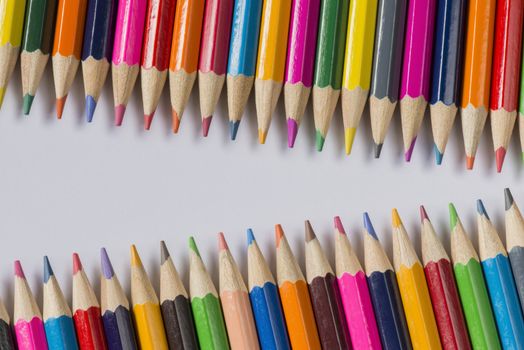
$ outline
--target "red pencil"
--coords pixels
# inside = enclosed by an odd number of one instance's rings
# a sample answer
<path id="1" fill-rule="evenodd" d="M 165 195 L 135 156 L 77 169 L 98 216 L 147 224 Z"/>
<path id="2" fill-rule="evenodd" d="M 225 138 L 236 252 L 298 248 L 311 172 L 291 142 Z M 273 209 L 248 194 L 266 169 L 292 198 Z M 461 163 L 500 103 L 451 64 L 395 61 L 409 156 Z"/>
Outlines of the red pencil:
<path id="1" fill-rule="evenodd" d="M 492 135 L 496 159 L 497 172 L 501 171 L 504 160 L 516 119 L 518 103 L 521 58 L 524 0 L 499 0 L 496 7 L 495 28 L 492 74 L 491 96 L 490 101 Z"/>

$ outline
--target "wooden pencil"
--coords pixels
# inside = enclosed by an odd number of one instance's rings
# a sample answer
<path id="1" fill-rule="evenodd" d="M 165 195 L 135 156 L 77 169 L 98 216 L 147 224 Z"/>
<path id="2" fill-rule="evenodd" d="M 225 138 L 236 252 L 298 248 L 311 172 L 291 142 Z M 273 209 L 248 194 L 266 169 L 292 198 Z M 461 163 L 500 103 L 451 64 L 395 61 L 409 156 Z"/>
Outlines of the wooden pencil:
<path id="1" fill-rule="evenodd" d="M 305 221 L 305 239 L 306 245 L 305 250 L 306 274 L 313 308 L 316 320 L 322 347 L 326 349 L 346 349 L 352 346 L 347 323 L 344 314 L 344 310 L 336 277 L 311 226 L 310 221 Z"/>
<path id="2" fill-rule="evenodd" d="M 415 349 L 421 348 L 428 349 L 441 349 L 441 344 L 429 293 L 426 282 L 423 268 L 413 247 L 396 209 L 393 209 L 392 213 L 393 245 L 393 260 L 398 282 L 412 343 Z"/>
<path id="3" fill-rule="evenodd" d="M 219 279 L 220 299 L 222 307 L 224 311 L 224 316 L 230 343 L 231 349 L 251 349 L 255 350 L 259 349 L 259 343 L 248 293 L 245 283 L 235 261 L 230 252 L 223 233 L 219 233 L 218 239 L 219 253 Z"/>
<path id="4" fill-rule="evenodd" d="M 479 254 L 497 326 L 501 342 L 504 349 L 517 348 L 524 344 L 524 320 L 509 260 L 505 249 L 494 226 L 491 222 L 489 217 L 481 200 L 477 200 L 477 222 L 478 228 Z"/>
<path id="5" fill-rule="evenodd" d="M 507 187 L 505 190 L 505 208 L 506 248 L 508 252 L 517 289 L 519 296 L 522 309 L 524 313 L 524 230 L 524 220 L 520 211 L 510 191 Z"/>
<path id="6" fill-rule="evenodd" d="M 317 151 L 322 151 L 323 147 L 336 106 L 339 98 L 342 82 L 342 78 L 349 7 L 349 0 L 322 0 L 321 4 L 315 61 L 312 97 L 314 120 L 316 132 L 315 133 Z"/>
<path id="7" fill-rule="evenodd" d="M 71 310 L 66 300 L 55 276 L 47 256 L 44 259 L 43 298 L 43 317 L 44 327 L 49 348 L 53 349 L 78 350 L 77 340 Z"/>
<path id="8" fill-rule="evenodd" d="M 379 334 L 384 349 L 412 349 L 411 341 L 409 335 L 408 327 L 402 306 L 402 301 L 398 287 L 397 278 L 386 253 L 380 244 L 376 233 L 368 213 L 364 213 L 364 261 L 369 291 L 375 312 Z"/>
<path id="9" fill-rule="evenodd" d="M 203 22 L 203 27 L 201 39 L 198 76 L 199 80 L 200 106 L 202 118 L 202 126 L 203 136 L 207 137 L 213 114 L 219 99 L 224 84 L 227 66 L 229 44 L 233 5 L 234 0 L 211 0 L 206 1 Z"/>
<path id="10" fill-rule="evenodd" d="M 253 85 L 256 66 L 257 50 L 262 7 L 262 0 L 236 0 L 234 4 L 231 34 L 231 39 L 229 45 L 229 51 L 226 82 L 227 86 L 228 112 L 230 135 L 231 139 L 235 140 L 239 126 L 246 104 L 251 92 Z"/>
<path id="11" fill-rule="evenodd" d="M 190 304 L 187 292 L 181 280 L 164 241 L 161 241 L 160 290 L 160 303 L 168 344 L 171 349 L 183 348 L 184 349 L 198 349 L 198 341 L 196 336 Z"/>
<path id="12" fill-rule="evenodd" d="M 147 0 L 119 0 L 115 25 L 114 39 L 112 59 L 112 74 L 115 116 L 115 126 L 121 126 L 125 112 L 126 107 L 135 85 L 136 80 L 138 76 L 142 47 Z"/>
<path id="13" fill-rule="evenodd" d="M 350 2 L 349 17 L 347 30 L 344 67 L 342 85 L 342 110 L 344 126 L 345 147 L 345 151 L 348 156 L 351 152 L 357 128 L 361 118 L 368 96 L 370 85 L 372 66 L 376 20 L 378 0 L 355 0 Z"/>
<path id="14" fill-rule="evenodd" d="M 49 58 L 53 43 L 53 37 L 57 4 L 57 0 L 29 0 L 26 5 L 27 9 L 25 17 L 21 57 L 20 55 L 23 98 L 23 111 L 25 115 L 29 115 L 33 100 Z"/>
<path id="15" fill-rule="evenodd" d="M 48 349 L 42 316 L 35 299 L 28 284 L 21 265 L 20 261 L 16 260 L 14 264 L 15 281 L 14 282 L 14 313 L 13 320 L 18 349 L 21 350 L 46 350 Z"/>
<path id="16" fill-rule="evenodd" d="M 133 244 L 131 247 L 131 300 L 137 338 L 139 348 L 144 349 L 149 349 L 168 350 L 168 345 L 162 319 L 158 298 L 148 277 L 136 248 Z"/>
<path id="17" fill-rule="evenodd" d="M 6 310 L 4 304 L 0 299 L 0 348 L 7 350 L 15 350 L 14 342 L 13 341 L 9 315 Z"/>
<path id="18" fill-rule="evenodd" d="M 354 349 L 381 349 L 382 347 L 377 325 L 365 274 L 346 234 L 340 218 L 338 216 L 334 218 L 335 234 L 335 251 L 336 271 L 342 302 L 344 309 L 352 344 Z"/>
<path id="19" fill-rule="evenodd" d="M 422 255 L 424 266 L 424 270 L 429 291 L 443 349 L 471 349 L 471 346 L 453 273 L 451 262 L 442 244 L 438 238 L 431 222 L 423 206 L 420 207 L 421 225 L 421 239 Z"/>
<path id="20" fill-rule="evenodd" d="M 305 111 L 309 98 L 313 81 L 315 55 L 317 40 L 317 34 L 320 6 L 321 0 L 292 0 L 287 53 L 285 68 L 284 89 L 284 95 L 285 109 L 287 121 L 288 147 L 293 148 L 300 123 L 302 117 Z"/>
<path id="21" fill-rule="evenodd" d="M 86 115 L 88 123 L 92 121 L 97 102 L 99 98 L 109 70 L 113 46 L 113 34 L 117 0 L 92 0 L 88 3 L 82 54 L 82 69 L 83 73 L 86 104 Z"/>
<path id="22" fill-rule="evenodd" d="M 197 74 L 201 32 L 205 0 L 179 0 L 176 5 L 169 69 L 170 93 L 172 112 L 172 124 L 173 132 L 177 134 L 184 110 L 191 93 Z"/>
<path id="23" fill-rule="evenodd" d="M 470 0 L 468 8 L 463 74 L 463 83 L 461 109 L 461 118 L 467 169 L 473 169 L 476 152 L 488 113 L 489 103 L 492 56 L 496 0 Z"/>
<path id="24" fill-rule="evenodd" d="M 472 346 L 475 349 L 483 348 L 488 349 L 501 349 L 498 335 L 479 259 L 477 254 L 470 240 L 467 236 L 459 217 L 453 204 L 449 205 L 450 218 L 451 240 L 451 253 L 455 277 L 465 317 Z"/>
<path id="25" fill-rule="evenodd" d="M 261 349 L 291 349 L 282 310 L 279 296 L 274 278 L 259 248 L 251 229 L 247 229 L 247 233 L 248 279 L 248 289 L 260 343 Z"/>
<path id="26" fill-rule="evenodd" d="M 218 294 L 201 258 L 193 236 L 189 240 L 190 256 L 190 290 L 191 304 L 197 335 L 201 349 L 218 350 L 230 350 L 228 338 Z"/>
<path id="27" fill-rule="evenodd" d="M 26 0 L 5 0 L 1 2 L 0 21 L 0 61 L 4 63 L 0 67 L 0 109 L 2 105 L 9 80 L 14 70 L 18 57 L 22 38 Z"/>
<path id="28" fill-rule="evenodd" d="M 463 59 L 466 10 L 467 4 L 465 0 L 444 0 L 438 2 L 436 18 L 434 47 L 430 104 L 430 111 L 436 163 L 441 165 L 446 146 L 458 109 L 462 79 L 462 65 Z"/>
<path id="29" fill-rule="evenodd" d="M 284 77 L 285 63 L 290 15 L 291 5 L 291 0 L 268 0 L 263 2 L 259 42 L 257 56 L 257 64 L 255 76 L 255 99 L 258 127 L 258 136 L 260 144 L 264 144 L 267 136 L 273 114 L 281 92 Z"/>
<path id="30" fill-rule="evenodd" d="M 281 225 L 275 225 L 277 281 L 286 323 L 292 348 L 299 349 L 307 349 L 312 350 L 321 348 L 319 337 L 306 280 L 292 252 Z"/>
<path id="31" fill-rule="evenodd" d="M 77 72 L 81 56 L 87 4 L 87 0 L 58 0 L 58 6 L 57 17 L 56 21 L 52 54 L 52 61 L 56 99 L 56 112 L 58 119 L 62 119 L 63 110 L 68 94 Z"/>
<path id="32" fill-rule="evenodd" d="M 101 271 L 100 288 L 101 312 L 107 344 L 109 350 L 117 349 L 134 350 L 138 349 L 135 336 L 135 331 L 133 325 L 128 298 L 123 290 L 114 270 L 105 248 L 101 248 Z"/>
<path id="33" fill-rule="evenodd" d="M 78 254 L 73 253 L 73 267 L 72 308 L 73 316 L 79 347 L 81 350 L 96 349 L 100 350 L 107 349 L 100 307 L 92 286 L 91 286 L 80 261 Z"/>
<path id="34" fill-rule="evenodd" d="M 148 2 L 141 62 L 141 83 L 144 114 L 144 126 L 145 130 L 149 130 L 161 95 L 167 78 L 167 73 L 169 65 L 172 34 L 176 4 L 176 0 L 150 0 Z"/>
<path id="35" fill-rule="evenodd" d="M 501 172 L 506 153 L 516 120 L 518 104 L 519 72 L 521 64 L 522 36 L 524 15 L 524 2 L 520 0 L 503 0 L 497 2 L 495 21 L 495 34 L 493 48 L 492 77 L 490 104 L 490 112 L 492 135 L 496 160 L 497 172 Z"/>
<path id="36" fill-rule="evenodd" d="M 389 125 L 396 107 L 399 95 L 405 22 L 406 11 L 407 7 L 407 0 L 379 0 L 377 18 L 373 64 L 369 102 L 371 126 L 374 143 L 374 152 L 375 158 L 379 158 Z"/>

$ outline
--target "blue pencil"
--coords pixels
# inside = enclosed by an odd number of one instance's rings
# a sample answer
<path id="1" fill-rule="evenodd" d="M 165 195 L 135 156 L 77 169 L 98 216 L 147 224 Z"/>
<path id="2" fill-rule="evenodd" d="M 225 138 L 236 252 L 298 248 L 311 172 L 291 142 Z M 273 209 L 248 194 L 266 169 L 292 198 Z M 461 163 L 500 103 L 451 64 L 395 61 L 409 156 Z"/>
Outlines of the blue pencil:
<path id="1" fill-rule="evenodd" d="M 48 258 L 44 256 L 44 275 L 43 298 L 43 317 L 45 332 L 49 349 L 74 350 L 78 349 L 77 341 L 72 316 L 71 311 L 66 301 L 54 274 Z"/>
<path id="2" fill-rule="evenodd" d="M 457 112 L 461 88 L 462 67 L 464 44 L 466 0 L 440 0 L 437 6 L 433 62 L 432 67 L 432 76 L 430 106 L 435 155 L 437 164 L 441 164 L 448 138 Z"/>
<path id="3" fill-rule="evenodd" d="M 492 224 L 481 200 L 477 200 L 477 214 L 479 249 L 479 254 L 488 289 L 489 294 L 501 342 L 504 349 L 521 349 L 524 344 L 524 321 L 509 260 L 505 249 L 494 226 Z"/>
<path id="4" fill-rule="evenodd" d="M 411 349 L 412 347 L 403 308 L 400 294 L 395 273 L 389 260 L 378 239 L 368 214 L 364 213 L 363 217 L 364 223 L 364 245 L 365 267 L 368 285 L 371 298 L 382 343 L 384 349 Z"/>
<path id="5" fill-rule="evenodd" d="M 510 260 L 516 285 L 523 313 L 524 311 L 524 219 L 517 205 L 514 201 L 513 197 L 509 189 L 505 188 L 505 206 L 506 211 L 505 216 L 506 220 L 506 245 Z"/>
<path id="6" fill-rule="evenodd" d="M 265 260 L 257 244 L 252 229 L 247 229 L 248 251 L 248 273 L 249 293 L 256 325 L 259 337 L 260 344 L 262 350 L 277 349 L 291 349 L 284 319 L 277 287 L 275 281 Z"/>
<path id="7" fill-rule="evenodd" d="M 256 66 L 258 43 L 260 25 L 262 6 L 262 0 L 235 0 L 232 24 L 227 73 L 227 89 L 230 131 L 231 140 L 235 140 L 241 118 L 252 88 Z"/>
<path id="8" fill-rule="evenodd" d="M 82 67 L 86 99 L 86 109 L 87 121 L 91 122 L 93 117 L 97 102 L 100 95 L 109 70 L 112 52 L 114 26 L 116 11 L 116 0 L 89 0 L 87 9 L 82 55 Z"/>

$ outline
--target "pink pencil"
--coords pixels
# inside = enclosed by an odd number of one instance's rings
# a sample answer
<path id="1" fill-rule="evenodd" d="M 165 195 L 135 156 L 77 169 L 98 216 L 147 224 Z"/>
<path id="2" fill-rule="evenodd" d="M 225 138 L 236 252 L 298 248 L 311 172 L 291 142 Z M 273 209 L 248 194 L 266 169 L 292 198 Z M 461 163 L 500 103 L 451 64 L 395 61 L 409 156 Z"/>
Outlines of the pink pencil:
<path id="1" fill-rule="evenodd" d="M 382 348 L 371 300 L 369 293 L 366 276 L 352 248 L 341 222 L 338 216 L 334 218 L 335 232 L 335 238 L 336 270 L 339 288 L 350 334 L 353 348 L 357 350 L 372 349 L 380 349 Z"/>
<path id="2" fill-rule="evenodd" d="M 432 60 L 432 54 L 436 8 L 436 0 L 410 0 L 407 15 L 407 21 L 401 83 L 400 102 L 401 116 L 405 155 L 405 160 L 409 162 L 411 158 L 419 128 L 423 119 L 429 97 Z"/>
<path id="3" fill-rule="evenodd" d="M 20 261 L 16 260 L 14 264 L 15 281 L 14 284 L 14 325 L 17 342 L 19 350 L 47 350 L 48 348 L 41 313 L 28 284 L 25 277 Z"/>
<path id="4" fill-rule="evenodd" d="M 133 89 L 139 72 L 141 57 L 141 53 L 147 0 L 119 0 L 115 31 L 112 61 L 112 73 L 115 113 L 115 125 L 119 126 L 122 124 L 123 118 L 128 101 Z"/>

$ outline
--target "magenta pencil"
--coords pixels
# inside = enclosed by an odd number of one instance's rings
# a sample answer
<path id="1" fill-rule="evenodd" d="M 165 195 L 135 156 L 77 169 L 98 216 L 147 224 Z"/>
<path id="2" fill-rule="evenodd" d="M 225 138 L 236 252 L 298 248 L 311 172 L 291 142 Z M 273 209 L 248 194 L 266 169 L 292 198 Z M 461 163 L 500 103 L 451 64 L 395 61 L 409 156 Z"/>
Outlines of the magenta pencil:
<path id="1" fill-rule="evenodd" d="M 417 135 L 429 100 L 433 42 L 434 32 L 434 26 L 436 10 L 436 0 L 411 0 L 408 7 L 402 74 L 401 81 L 400 104 L 402 127 L 405 155 L 405 160 L 410 162 Z"/>
<path id="2" fill-rule="evenodd" d="M 381 349 L 381 343 L 374 312 L 367 283 L 366 276 L 357 257 L 352 248 L 341 221 L 338 216 L 334 218 L 335 232 L 335 251 L 336 271 L 339 288 L 353 348 L 357 350 L 372 349 Z"/>
<path id="3" fill-rule="evenodd" d="M 287 118 L 288 140 L 288 145 L 291 149 L 294 145 L 301 119 L 306 107 L 310 95 L 313 77 L 318 25 L 320 6 L 320 0 L 293 0 L 292 4 L 290 25 L 289 30 L 284 87 L 285 109 Z"/>

